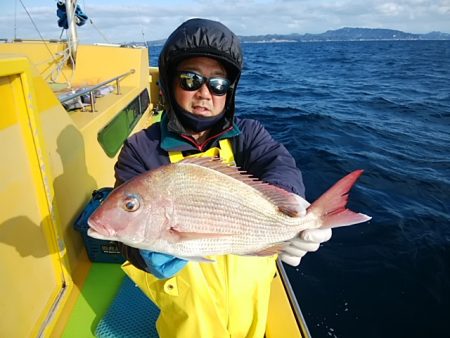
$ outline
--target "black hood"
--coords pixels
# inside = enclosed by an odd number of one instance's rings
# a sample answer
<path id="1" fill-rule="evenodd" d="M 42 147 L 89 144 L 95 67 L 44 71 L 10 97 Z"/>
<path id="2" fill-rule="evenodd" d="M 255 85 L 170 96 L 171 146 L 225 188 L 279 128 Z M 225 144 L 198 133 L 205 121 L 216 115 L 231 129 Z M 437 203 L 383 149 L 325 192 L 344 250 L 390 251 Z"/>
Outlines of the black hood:
<path id="1" fill-rule="evenodd" d="M 229 78 L 233 83 L 227 95 L 225 118 L 221 127 L 219 128 L 224 129 L 230 125 L 234 115 L 235 105 L 235 96 L 236 86 L 239 80 L 241 73 L 243 56 L 238 37 L 225 26 L 219 22 L 203 19 L 192 19 L 185 22 L 176 29 L 168 38 L 159 56 L 160 86 L 165 102 L 165 109 L 168 114 L 169 120 L 169 129 L 178 133 L 185 133 L 185 129 L 177 117 L 174 110 L 175 105 L 173 93 L 170 87 L 172 83 L 172 77 L 177 66 L 181 61 L 191 57 L 200 56 L 206 56 L 216 59 L 223 64 L 227 71 Z"/>

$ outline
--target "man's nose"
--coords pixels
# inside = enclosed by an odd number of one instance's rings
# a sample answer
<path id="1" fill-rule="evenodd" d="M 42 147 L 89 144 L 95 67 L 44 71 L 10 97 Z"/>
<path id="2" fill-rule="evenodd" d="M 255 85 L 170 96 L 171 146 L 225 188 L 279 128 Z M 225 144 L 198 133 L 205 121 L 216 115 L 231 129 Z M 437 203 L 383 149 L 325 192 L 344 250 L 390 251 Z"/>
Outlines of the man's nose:
<path id="1" fill-rule="evenodd" d="M 212 95 L 212 94 L 209 89 L 207 85 L 207 83 L 205 83 L 199 88 L 197 93 L 202 97 L 210 98 Z"/>

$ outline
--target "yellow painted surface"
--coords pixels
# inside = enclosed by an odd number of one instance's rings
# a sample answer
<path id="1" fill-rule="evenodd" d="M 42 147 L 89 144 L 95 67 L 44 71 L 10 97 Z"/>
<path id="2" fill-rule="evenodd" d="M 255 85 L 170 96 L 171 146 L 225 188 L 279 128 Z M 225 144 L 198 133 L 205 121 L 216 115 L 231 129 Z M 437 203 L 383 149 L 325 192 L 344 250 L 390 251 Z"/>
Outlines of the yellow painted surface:
<path id="1" fill-rule="evenodd" d="M 152 85 L 150 87 L 151 93 L 150 93 L 152 105 L 156 105 L 159 103 L 160 95 L 160 89 L 158 85 L 157 86 L 159 79 L 159 68 L 157 67 L 149 67 L 149 80 Z"/>
<path id="2" fill-rule="evenodd" d="M 35 336 L 40 333 L 53 305 L 57 302 L 64 289 L 65 280 L 64 271 L 56 242 L 57 236 L 55 230 L 54 217 L 48 202 L 48 191 L 45 185 L 45 171 L 41 169 L 48 165 L 45 154 L 40 153 L 40 139 L 36 120 L 37 108 L 31 70 L 28 63 L 22 58 L 0 59 L 0 95 L 2 104 L 8 110 L 1 109 L 0 130 L 0 156 L 3 162 L 0 168 L 0 203 L 2 207 L 0 215 L 0 311 L 0 337 L 24 337 Z"/>
<path id="3" fill-rule="evenodd" d="M 27 42 L 11 43 L 4 43 L 0 45 L 0 53 L 4 55 L 10 54 L 11 55 L 27 55 L 37 72 L 45 79 L 49 80 L 53 78 L 53 81 L 64 82 L 72 77 L 72 71 L 65 63 L 62 65 L 63 73 L 54 72 L 55 65 L 62 61 L 64 56 L 63 52 L 66 48 L 66 43 L 57 42 L 25 41 Z"/>
<path id="4" fill-rule="evenodd" d="M 140 69 L 148 69 L 149 62 L 147 49 L 141 48 L 121 48 L 113 46 L 105 46 L 79 45 L 77 53 L 77 69 L 73 82 L 75 86 L 92 85 L 112 78 L 120 74 L 128 72 L 131 69 L 135 69 L 136 73 L 123 79 L 120 83 L 124 86 L 130 86 L 145 85 L 148 81 L 148 72 L 139 72 Z"/>
<path id="5" fill-rule="evenodd" d="M 89 267 L 80 234 L 73 229 L 73 222 L 89 199 L 93 189 L 114 184 L 113 169 L 116 158 L 109 158 L 97 142 L 97 134 L 110 120 L 145 88 L 149 88 L 150 81 L 147 50 L 92 47 L 79 49 L 81 54 L 88 52 L 93 63 L 81 62 L 77 65 L 78 79 L 88 76 L 103 80 L 107 77 L 114 77 L 133 68 L 137 71 L 122 82 L 122 95 L 111 94 L 99 99 L 96 112 L 67 112 L 58 101 L 57 97 L 43 77 L 43 68 L 41 62 L 45 57 L 46 52 L 41 43 L 19 44 L 0 44 L 0 143 L 0 154 L 2 158 L 0 190 L 1 211 L 0 216 L 0 337 L 33 337 L 41 334 L 45 337 L 57 337 L 61 333 L 80 292 L 86 272 Z M 135 131 L 147 126 L 151 121 L 150 108 L 136 126 Z M 109 53 L 116 66 L 104 60 Z M 103 67 L 108 67 L 109 71 L 105 72 Z"/>
<path id="6" fill-rule="evenodd" d="M 300 331 L 295 317 L 293 313 L 280 276 L 277 273 L 277 275 L 272 283 L 271 294 L 269 305 L 268 322 L 267 321 L 266 336 L 268 338 L 281 338 L 285 337 L 294 338 L 301 338 L 302 336 L 301 331 Z"/>
<path id="7" fill-rule="evenodd" d="M 49 52 L 61 52 L 65 45 L 36 43 L 0 44 L 0 155 L 2 159 L 0 189 L 0 321 L 0 337 L 37 337 L 40 333 L 44 337 L 59 337 L 81 292 L 84 279 L 90 266 L 86 256 L 80 234 L 73 229 L 73 222 L 90 197 L 94 189 L 114 185 L 113 168 L 116 158 L 109 158 L 97 142 L 97 133 L 145 88 L 150 90 L 152 105 L 157 103 L 159 90 L 156 85 L 158 78 L 157 68 L 149 68 L 147 49 L 140 49 L 96 46 L 80 46 L 78 50 L 78 60 L 75 74 L 67 64 L 63 68 L 64 76 L 56 74 L 58 80 L 70 79 L 70 85 L 94 84 L 135 69 L 135 73 L 121 81 L 121 95 L 111 94 L 97 100 L 95 112 L 83 111 L 66 112 L 47 82 L 58 60 L 49 56 Z M 271 313 L 275 314 L 268 330 L 268 337 L 282 337 L 271 333 L 280 328 L 280 322 L 284 331 L 291 326 L 284 325 L 292 314 L 279 282 L 275 284 L 275 301 L 271 307 Z M 135 127 L 135 131 L 146 127 L 160 116 L 153 117 L 150 112 L 151 106 Z M 298 337 L 290 334 L 284 337 Z"/>

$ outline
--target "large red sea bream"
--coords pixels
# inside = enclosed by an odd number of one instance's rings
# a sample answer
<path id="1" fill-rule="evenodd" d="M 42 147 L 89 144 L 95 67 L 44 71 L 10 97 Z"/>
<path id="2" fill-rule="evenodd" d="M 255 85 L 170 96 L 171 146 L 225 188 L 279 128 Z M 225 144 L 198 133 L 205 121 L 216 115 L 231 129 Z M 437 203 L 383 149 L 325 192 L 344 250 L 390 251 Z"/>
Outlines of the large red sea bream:
<path id="1" fill-rule="evenodd" d="M 285 242 L 297 236 L 302 230 L 316 228 L 338 227 L 368 221 L 371 217 L 345 209 L 349 191 L 357 179 L 362 174 L 362 170 L 353 171 L 339 181 L 307 208 L 306 215 L 300 215 L 299 201 L 300 197 L 279 188 L 255 179 L 233 167 L 227 166 L 218 160 L 204 159 L 189 159 L 144 173 L 116 188 L 90 217 L 88 235 L 95 238 L 119 241 L 133 247 L 160 252 L 187 259 L 200 259 L 205 256 L 226 254 L 249 255 L 264 255 L 276 252 L 283 248 Z"/>

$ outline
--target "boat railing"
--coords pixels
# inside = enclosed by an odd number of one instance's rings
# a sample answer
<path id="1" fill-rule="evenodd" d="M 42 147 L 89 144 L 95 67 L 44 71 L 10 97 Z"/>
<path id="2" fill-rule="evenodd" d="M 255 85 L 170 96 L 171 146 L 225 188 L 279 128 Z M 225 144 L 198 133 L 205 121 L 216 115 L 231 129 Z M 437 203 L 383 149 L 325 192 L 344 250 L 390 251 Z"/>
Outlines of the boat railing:
<path id="1" fill-rule="evenodd" d="M 38 39 L 20 38 L 16 38 L 9 40 L 6 38 L 2 38 L 0 41 L 15 43 L 43 43 L 41 42 L 48 43 L 66 43 L 67 41 L 67 39 L 50 39 L 46 40 Z"/>
<path id="2" fill-rule="evenodd" d="M 71 93 L 66 93 L 59 96 L 59 100 L 62 104 L 70 102 L 80 98 L 85 95 L 89 95 L 89 103 L 91 107 L 91 112 L 95 112 L 95 91 L 111 83 L 115 82 L 116 90 L 116 95 L 121 95 L 120 86 L 120 80 L 121 80 L 131 74 L 135 73 L 135 69 L 131 69 L 131 70 L 127 72 L 95 85 L 81 89 Z"/>
<path id="3" fill-rule="evenodd" d="M 291 304 L 291 307 L 295 316 L 297 323 L 300 327 L 303 338 L 311 338 L 311 335 L 306 323 L 306 321 L 303 315 L 292 287 L 289 281 L 289 279 L 283 265 L 278 258 L 276 262 L 277 264 L 278 270 L 280 277 L 283 282 L 285 289 L 286 293 Z"/>

